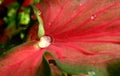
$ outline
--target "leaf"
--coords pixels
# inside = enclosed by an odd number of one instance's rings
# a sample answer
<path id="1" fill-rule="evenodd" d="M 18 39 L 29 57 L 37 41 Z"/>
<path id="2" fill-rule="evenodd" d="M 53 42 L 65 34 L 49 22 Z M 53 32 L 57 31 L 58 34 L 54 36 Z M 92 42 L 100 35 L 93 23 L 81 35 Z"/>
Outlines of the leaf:
<path id="1" fill-rule="evenodd" d="M 60 69 L 56 64 L 55 60 L 51 54 L 50 52 L 45 52 L 46 59 L 48 60 L 51 71 L 52 76 L 66 76 L 63 70 Z"/>
<path id="2" fill-rule="evenodd" d="M 90 1 L 91 0 L 42 0 L 40 4 L 36 7 L 40 8 L 42 18 L 43 18 L 44 25 L 46 34 L 47 35 L 51 36 L 53 38 L 53 42 L 51 46 L 48 48 L 49 53 L 50 51 L 56 60 L 57 65 L 63 70 L 69 73 L 76 74 L 84 73 L 86 74 L 90 74 L 95 73 L 95 76 L 108 76 L 109 74 L 107 67 L 107 64 L 112 62 L 112 61 L 120 58 L 120 43 L 120 22 L 120 8 L 120 1 L 116 0 L 102 0 L 98 1 L 94 0 Z"/>
<path id="3" fill-rule="evenodd" d="M 37 76 L 53 76 L 51 75 L 51 71 L 48 61 L 47 63 L 47 58 L 46 60 L 45 56 L 43 56 L 41 65 L 39 67 L 37 72 Z"/>
<path id="4" fill-rule="evenodd" d="M 34 3 L 34 0 L 23 0 L 22 6 L 25 7 L 26 7 Z"/>
<path id="5" fill-rule="evenodd" d="M 24 76 L 28 75 L 29 76 L 35 76 L 36 74 L 37 69 L 40 63 L 41 63 L 43 52 L 44 54 L 44 49 L 41 49 L 37 47 L 37 42 L 35 41 L 31 41 L 33 42 L 28 42 L 19 46 L 16 47 L 7 52 L 7 54 L 5 54 L 2 58 L 1 56 L 0 63 L 0 76 L 6 76 L 10 75 L 8 76 L 14 76 L 12 75 L 17 76 L 22 76 L 20 75 Z"/>
<path id="6" fill-rule="evenodd" d="M 10 6 L 12 4 L 14 4 L 12 3 L 17 1 L 14 0 L 3 0 L 1 5 L 8 6 Z"/>

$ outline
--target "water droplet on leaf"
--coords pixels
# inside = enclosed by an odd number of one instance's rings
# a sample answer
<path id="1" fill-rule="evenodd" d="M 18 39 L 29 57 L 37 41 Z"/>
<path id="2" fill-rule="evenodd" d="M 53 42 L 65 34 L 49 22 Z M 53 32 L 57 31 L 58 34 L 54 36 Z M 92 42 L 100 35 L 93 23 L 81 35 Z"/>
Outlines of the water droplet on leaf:
<path id="1" fill-rule="evenodd" d="M 44 48 L 48 47 L 51 43 L 52 42 L 52 38 L 49 36 L 42 36 L 40 39 L 39 43 L 38 44 L 40 48 Z"/>
<path id="2" fill-rule="evenodd" d="M 90 18 L 93 20 L 95 20 L 96 16 L 97 15 L 92 15 Z"/>

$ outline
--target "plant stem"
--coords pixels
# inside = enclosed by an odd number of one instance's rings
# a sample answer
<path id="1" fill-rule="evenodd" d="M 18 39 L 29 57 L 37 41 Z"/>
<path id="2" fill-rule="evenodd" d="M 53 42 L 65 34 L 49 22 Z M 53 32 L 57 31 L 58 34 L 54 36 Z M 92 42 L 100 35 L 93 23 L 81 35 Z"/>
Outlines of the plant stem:
<path id="1" fill-rule="evenodd" d="M 45 34 L 43 23 L 41 16 L 40 18 L 40 13 L 34 5 L 31 5 L 36 16 L 39 24 L 38 31 L 38 36 L 39 38 Z"/>

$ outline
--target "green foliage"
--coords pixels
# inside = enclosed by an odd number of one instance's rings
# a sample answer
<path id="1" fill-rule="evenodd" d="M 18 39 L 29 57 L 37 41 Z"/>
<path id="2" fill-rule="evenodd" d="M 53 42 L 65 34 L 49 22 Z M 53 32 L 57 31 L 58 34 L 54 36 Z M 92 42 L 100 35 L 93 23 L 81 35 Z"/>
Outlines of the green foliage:
<path id="1" fill-rule="evenodd" d="M 30 9 L 29 8 L 25 8 L 27 9 L 23 9 L 25 10 L 23 11 L 18 14 L 19 24 L 26 25 L 28 25 L 30 21 Z"/>
<path id="2" fill-rule="evenodd" d="M 109 76 L 120 76 L 120 59 L 118 59 L 112 62 L 107 65 L 107 69 L 109 74 Z"/>
<path id="3" fill-rule="evenodd" d="M 39 0 L 34 0 L 34 3 L 39 3 L 41 1 Z"/>
<path id="4" fill-rule="evenodd" d="M 0 0 L 0 4 L 1 4 L 3 0 Z"/>

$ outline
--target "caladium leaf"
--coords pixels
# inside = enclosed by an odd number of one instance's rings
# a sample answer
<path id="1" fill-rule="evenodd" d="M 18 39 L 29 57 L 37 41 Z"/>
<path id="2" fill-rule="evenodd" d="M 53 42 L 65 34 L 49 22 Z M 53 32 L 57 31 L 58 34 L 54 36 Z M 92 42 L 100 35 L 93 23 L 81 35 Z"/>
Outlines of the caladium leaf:
<path id="1" fill-rule="evenodd" d="M 26 7 L 34 3 L 34 0 L 23 0 L 22 6 L 25 7 Z"/>
<path id="2" fill-rule="evenodd" d="M 109 72 L 110 72 L 112 68 L 110 68 L 113 62 L 117 62 L 118 61 L 120 57 L 120 52 L 119 54 L 120 48 L 119 49 L 120 45 L 119 46 L 120 40 L 120 12 L 120 1 L 116 0 L 99 0 L 101 1 L 95 0 L 46 0 L 42 0 L 37 6 L 37 7 L 41 12 L 41 16 L 43 20 L 45 32 L 45 35 L 49 35 L 47 36 L 42 37 L 44 41 L 43 42 L 45 46 L 45 42 L 46 43 L 50 45 L 43 47 L 43 49 L 36 48 L 34 45 L 34 41 L 33 43 L 28 43 L 26 46 L 29 44 L 29 47 L 22 46 L 17 48 L 17 51 L 13 52 L 7 54 L 5 58 L 0 59 L 1 66 L 0 70 L 0 75 L 5 76 L 9 74 L 9 75 L 22 76 L 29 75 L 34 76 L 35 74 L 36 69 L 39 65 L 41 61 L 44 50 L 46 50 L 51 53 L 51 54 L 54 58 L 57 64 L 62 70 L 71 74 L 80 74 L 92 76 L 109 76 Z M 33 40 L 38 35 L 34 34 L 32 34 L 37 32 L 33 30 L 33 31 L 31 35 L 29 36 L 34 37 L 29 40 Z M 42 41 L 41 44 L 42 46 Z"/>
<path id="3" fill-rule="evenodd" d="M 22 76 L 20 75 L 25 76 L 35 76 L 36 74 L 37 69 L 39 65 L 40 64 L 42 59 L 42 55 L 44 51 L 44 49 L 42 49 L 38 48 L 37 43 L 36 41 L 31 41 L 33 42 L 28 42 L 12 49 L 13 50 L 8 51 L 8 53 L 3 56 L 2 58 L 1 56 L 0 63 L 0 76 L 9 76 L 7 75 L 12 76 Z"/>
<path id="4" fill-rule="evenodd" d="M 6 6 L 10 6 L 12 4 L 14 4 L 12 3 L 17 1 L 13 0 L 3 0 L 1 4 L 1 5 Z"/>
<path id="5" fill-rule="evenodd" d="M 45 52 L 44 57 L 45 55 L 45 57 L 49 63 L 50 69 L 51 71 L 51 75 L 54 76 L 67 76 L 65 74 L 67 73 L 63 73 L 65 72 L 59 68 L 56 64 L 55 60 L 51 54 L 50 52 Z M 44 76 L 49 76 L 47 75 L 46 75 Z"/>
<path id="6" fill-rule="evenodd" d="M 95 76 L 108 76 L 108 71 L 106 68 L 108 63 L 110 63 L 114 60 L 119 59 L 120 55 L 119 50 L 120 52 L 120 44 L 119 46 L 120 40 L 120 13 L 120 1 L 116 0 L 102 0 L 98 1 L 94 0 L 90 1 L 91 0 L 43 0 L 40 2 L 42 3 L 37 6 L 39 8 L 40 6 L 41 15 L 43 19 L 45 30 L 46 35 L 50 35 L 53 40 L 53 41 L 52 45 L 48 47 L 48 51 L 52 52 L 52 53 L 56 59 L 56 61 L 59 67 L 66 71 L 70 73 L 75 73 L 77 74 L 82 73 L 86 73 L 90 75 L 95 73 Z"/>
<path id="7" fill-rule="evenodd" d="M 48 62 L 46 58 L 44 57 L 46 56 L 43 56 L 41 65 L 39 67 L 37 72 L 37 76 L 52 76 L 50 67 Z"/>

